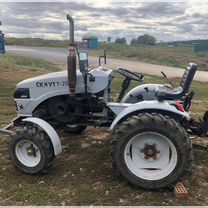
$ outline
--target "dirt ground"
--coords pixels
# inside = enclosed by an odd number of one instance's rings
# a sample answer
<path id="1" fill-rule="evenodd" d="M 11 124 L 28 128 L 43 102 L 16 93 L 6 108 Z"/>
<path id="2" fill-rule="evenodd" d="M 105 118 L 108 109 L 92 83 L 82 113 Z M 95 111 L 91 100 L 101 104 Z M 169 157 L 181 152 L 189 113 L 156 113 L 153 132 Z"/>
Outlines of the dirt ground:
<path id="1" fill-rule="evenodd" d="M 147 191 L 135 188 L 116 176 L 113 172 L 111 165 L 111 161 L 108 152 L 111 135 L 105 128 L 99 129 L 90 127 L 82 135 L 69 135 L 62 132 L 61 135 L 63 147 L 63 153 L 56 158 L 54 165 L 47 174 L 32 176 L 23 174 L 12 166 L 8 158 L 7 143 L 7 139 L 1 137 L 0 148 L 1 161 L 0 162 L 1 167 L 0 180 L 0 205 L 164 205 L 207 205 L 208 201 L 207 190 L 208 192 L 208 171 L 207 164 L 208 158 L 207 154 L 199 151 L 195 151 L 195 158 L 192 175 L 187 177 L 183 182 L 189 193 L 187 199 L 178 199 L 174 196 L 173 191 L 169 189 L 165 189 L 158 191 Z"/>

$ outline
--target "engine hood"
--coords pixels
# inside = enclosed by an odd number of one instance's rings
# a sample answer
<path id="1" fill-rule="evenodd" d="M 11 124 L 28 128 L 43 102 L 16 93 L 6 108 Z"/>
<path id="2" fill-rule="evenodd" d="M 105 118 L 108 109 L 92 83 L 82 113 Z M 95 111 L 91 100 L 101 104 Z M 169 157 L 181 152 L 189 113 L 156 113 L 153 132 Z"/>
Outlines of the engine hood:
<path id="1" fill-rule="evenodd" d="M 62 71 L 58 72 L 50 73 L 38 76 L 32 78 L 26 79 L 18 83 L 17 85 L 18 89 L 20 87 L 25 87 L 23 86 L 27 87 L 32 83 L 36 82 L 43 81 L 51 79 L 56 79 L 67 78 L 67 71 Z"/>
<path id="2" fill-rule="evenodd" d="M 67 93 L 69 93 L 67 71 L 59 71 L 61 72 L 50 73 L 43 75 L 31 78 L 24 80 L 17 84 L 16 88 L 29 88 L 30 92 L 35 91 L 39 91 L 43 93 L 44 91 L 48 92 L 55 91 L 59 91 L 61 90 Z M 89 75 L 88 77 L 87 88 L 88 92 L 92 93 L 96 93 L 101 91 L 105 89 L 107 87 L 110 74 L 111 74 L 112 70 L 102 67 L 92 69 L 89 73 L 95 78 L 92 82 Z M 75 94 L 76 93 L 84 93 L 85 89 L 83 77 L 83 76 L 78 69 L 77 72 L 77 79 L 76 84 L 77 82 Z"/>

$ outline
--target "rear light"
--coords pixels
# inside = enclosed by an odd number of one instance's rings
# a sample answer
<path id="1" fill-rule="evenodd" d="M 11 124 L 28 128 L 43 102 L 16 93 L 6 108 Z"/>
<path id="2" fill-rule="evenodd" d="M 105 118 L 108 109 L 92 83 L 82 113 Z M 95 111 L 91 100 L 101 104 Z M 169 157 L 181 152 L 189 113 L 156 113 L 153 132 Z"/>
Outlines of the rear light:
<path id="1" fill-rule="evenodd" d="M 182 112 L 185 112 L 183 105 L 179 102 L 176 102 L 176 108 Z"/>

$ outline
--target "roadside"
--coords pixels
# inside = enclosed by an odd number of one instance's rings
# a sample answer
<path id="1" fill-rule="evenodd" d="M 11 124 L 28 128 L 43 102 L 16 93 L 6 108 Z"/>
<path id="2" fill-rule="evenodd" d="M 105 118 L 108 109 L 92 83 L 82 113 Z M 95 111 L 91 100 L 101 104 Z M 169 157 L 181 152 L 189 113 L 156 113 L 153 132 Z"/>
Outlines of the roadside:
<path id="1" fill-rule="evenodd" d="M 115 70 L 120 67 L 122 67 L 134 72 L 147 74 L 151 75 L 160 76 L 161 78 L 161 71 L 165 72 L 169 78 L 177 77 L 181 77 L 184 71 L 185 70 L 181 68 L 165 66 L 147 63 L 145 62 L 128 60 L 111 58 L 107 58 L 107 64 L 106 66 Z M 7 51 L 14 54 L 33 58 L 42 59 L 43 59 L 64 65 L 66 63 L 67 49 L 65 48 L 59 48 L 41 47 L 37 47 L 15 46 L 7 46 Z M 204 71 L 197 71 L 196 76 L 195 74 L 194 80 L 204 82 L 208 82 L 208 72 Z M 89 60 L 91 65 L 94 66 L 98 66 L 98 58 L 90 55 Z M 188 62 L 187 60 L 187 64 L 188 66 Z"/>

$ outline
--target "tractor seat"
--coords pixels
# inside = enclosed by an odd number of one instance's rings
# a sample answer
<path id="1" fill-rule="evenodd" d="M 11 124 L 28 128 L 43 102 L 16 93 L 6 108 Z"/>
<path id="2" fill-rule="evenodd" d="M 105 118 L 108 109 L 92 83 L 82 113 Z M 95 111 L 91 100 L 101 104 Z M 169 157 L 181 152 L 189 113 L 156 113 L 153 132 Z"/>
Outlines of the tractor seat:
<path id="1" fill-rule="evenodd" d="M 186 69 L 182 77 L 181 82 L 179 87 L 172 90 L 167 90 L 163 88 L 158 88 L 155 95 L 157 99 L 161 101 L 162 100 L 181 100 L 183 96 L 187 94 L 197 69 L 197 65 L 193 63 L 190 63 Z"/>

